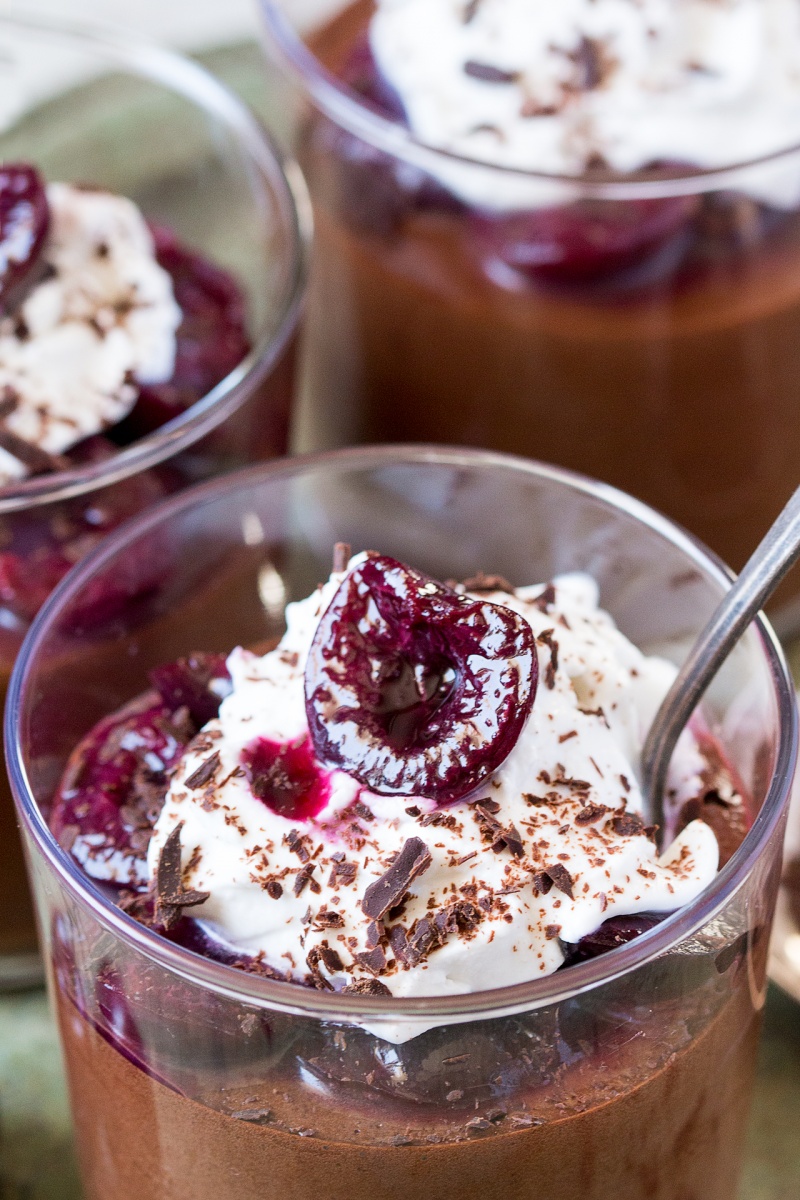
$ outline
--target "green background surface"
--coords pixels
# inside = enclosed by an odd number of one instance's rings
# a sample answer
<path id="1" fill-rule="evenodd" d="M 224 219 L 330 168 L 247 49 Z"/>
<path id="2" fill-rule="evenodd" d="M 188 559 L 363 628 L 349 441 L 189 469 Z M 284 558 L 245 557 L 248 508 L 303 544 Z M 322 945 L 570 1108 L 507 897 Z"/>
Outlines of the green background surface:
<path id="1" fill-rule="evenodd" d="M 81 1195 L 72 1144 L 69 1113 L 55 1029 L 42 991 L 0 998 L 0 1200 L 80 1200 Z M 774 988 L 769 994 L 740 1200 L 800 1200 L 800 1007 Z M 205 62 L 236 89 L 254 108 L 280 127 L 281 117 L 257 47 L 249 44 L 225 48 L 203 57 Z M 71 116 L 62 109 L 65 121 Z"/>

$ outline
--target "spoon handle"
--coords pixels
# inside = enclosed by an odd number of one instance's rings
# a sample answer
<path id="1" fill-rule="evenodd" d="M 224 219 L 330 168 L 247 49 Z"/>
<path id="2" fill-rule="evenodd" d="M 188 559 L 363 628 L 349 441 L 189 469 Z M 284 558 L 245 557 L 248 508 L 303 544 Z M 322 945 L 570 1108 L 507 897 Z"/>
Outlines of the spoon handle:
<path id="1" fill-rule="evenodd" d="M 650 800 L 651 818 L 663 826 L 663 799 L 668 767 L 678 738 L 715 674 L 762 606 L 800 556 L 800 488 L 798 488 L 726 594 L 697 639 L 658 711 L 645 741 L 642 758 L 645 791 Z"/>

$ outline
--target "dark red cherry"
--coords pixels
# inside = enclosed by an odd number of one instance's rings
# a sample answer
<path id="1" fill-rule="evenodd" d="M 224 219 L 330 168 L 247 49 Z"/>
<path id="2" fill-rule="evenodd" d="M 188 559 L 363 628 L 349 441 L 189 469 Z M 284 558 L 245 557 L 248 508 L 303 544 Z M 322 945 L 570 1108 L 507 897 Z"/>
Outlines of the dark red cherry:
<path id="1" fill-rule="evenodd" d="M 315 759 L 309 738 L 305 738 L 297 744 L 285 743 L 259 738 L 243 751 L 241 761 L 253 794 L 274 812 L 291 820 L 304 821 L 316 816 L 327 803 L 330 796 L 330 785 L 328 776 Z"/>
<path id="2" fill-rule="evenodd" d="M 341 69 L 340 76 L 346 84 L 382 116 L 400 123 L 407 123 L 406 111 L 398 92 L 380 72 L 371 49 L 368 33 L 364 32 L 358 36 L 351 46 L 348 56 Z"/>
<path id="3" fill-rule="evenodd" d="M 187 657 L 155 668 L 149 674 L 150 680 L 171 712 L 186 706 L 192 719 L 199 728 L 218 715 L 221 700 L 229 689 L 230 678 L 224 654 L 195 652 Z"/>
<path id="4" fill-rule="evenodd" d="M 480 236 L 497 258 L 513 269 L 531 277 L 553 282 L 589 280 L 637 265 L 684 230 L 698 207 L 694 196 L 635 200 L 587 200 L 557 208 L 499 216 L 481 215 L 476 218 L 476 227 Z"/>
<path id="5" fill-rule="evenodd" d="M 170 710 L 155 692 L 149 692 L 100 722 L 89 732 L 71 755 L 55 797 L 50 822 L 54 835 L 68 848 L 74 840 L 74 834 L 93 835 L 97 840 L 94 854 L 115 850 L 132 865 L 144 856 L 152 827 L 159 814 L 168 785 L 168 773 L 180 757 L 194 730 L 185 723 L 173 724 Z M 90 858 L 85 865 L 88 875 L 94 874 Z"/>
<path id="6" fill-rule="evenodd" d="M 310 649 L 305 676 L 306 709 L 312 742 L 319 760 L 341 768 L 378 794 L 419 794 L 447 802 L 469 793 L 499 767 L 515 745 L 533 703 L 537 681 L 537 658 L 533 634 L 527 623 L 510 609 L 458 594 L 425 575 L 389 557 L 372 554 L 346 576 L 321 619 Z"/>
<path id="7" fill-rule="evenodd" d="M 602 955 L 631 941 L 652 929 L 664 919 L 666 914 L 644 914 L 617 916 L 608 919 L 597 930 L 583 938 L 568 950 L 565 965 L 569 965 Z"/>
<path id="8" fill-rule="evenodd" d="M 50 215 L 44 184 L 36 169 L 26 164 L 0 164 L 0 311 L 17 301 L 19 289 L 36 266 L 49 228 Z"/>

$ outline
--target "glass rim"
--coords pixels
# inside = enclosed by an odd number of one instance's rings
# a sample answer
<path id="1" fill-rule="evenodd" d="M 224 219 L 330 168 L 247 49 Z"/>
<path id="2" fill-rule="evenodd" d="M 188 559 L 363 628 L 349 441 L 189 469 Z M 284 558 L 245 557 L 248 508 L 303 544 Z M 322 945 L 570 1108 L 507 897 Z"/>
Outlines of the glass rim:
<path id="1" fill-rule="evenodd" d="M 281 65 L 298 80 L 319 109 L 339 126 L 391 156 L 401 158 L 432 175 L 436 175 L 436 164 L 443 162 L 496 174 L 499 178 L 553 185 L 579 192 L 584 199 L 623 200 L 669 198 L 734 187 L 739 179 L 750 172 L 800 154 L 800 141 L 776 151 L 720 167 L 678 170 L 656 178 L 622 176 L 615 179 L 594 179 L 570 174 L 540 172 L 488 162 L 434 146 L 419 139 L 407 126 L 383 116 L 359 100 L 356 93 L 325 67 L 310 50 L 286 16 L 281 0 L 258 0 L 264 19 L 266 46 L 276 51 Z"/>
<path id="2" fill-rule="evenodd" d="M 753 623 L 776 695 L 779 728 L 775 766 L 763 804 L 741 847 L 700 896 L 646 933 L 613 951 L 540 979 L 466 994 L 395 999 L 318 991 L 291 982 L 266 979 L 210 959 L 165 940 L 128 916 L 100 891 L 53 836 L 31 790 L 16 727 L 27 694 L 28 668 L 62 611 L 89 580 L 139 538 L 187 510 L 198 510 L 231 490 L 241 492 L 270 480 L 289 480 L 330 467 L 336 470 L 372 469 L 397 464 L 499 468 L 568 486 L 634 518 L 682 550 L 707 579 L 728 587 L 733 573 L 698 539 L 641 502 L 615 488 L 570 471 L 516 456 L 466 448 L 429 445 L 389 445 L 349 448 L 282 459 L 250 467 L 187 489 L 126 522 L 93 551 L 58 585 L 32 623 L 16 659 L 9 686 L 4 725 L 7 766 L 20 820 L 50 869 L 69 892 L 109 932 L 149 959 L 190 982 L 241 1002 L 303 1016 L 349 1023 L 406 1020 L 420 1024 L 446 1024 L 511 1015 L 570 997 L 620 977 L 666 953 L 706 924 L 748 877 L 781 820 L 797 761 L 798 721 L 794 690 L 780 645 L 763 613 Z"/>
<path id="3" fill-rule="evenodd" d="M 0 515 L 92 492 L 154 467 L 197 442 L 234 414 L 271 372 L 295 332 L 301 313 L 307 275 L 312 226 L 311 207 L 303 176 L 295 161 L 281 150 L 250 108 L 200 64 L 176 52 L 108 25 L 68 21 L 43 12 L 39 14 L 4 8 L 0 13 L 0 38 L 5 30 L 35 37 L 54 37 L 84 47 L 130 74 L 160 84 L 216 118 L 246 154 L 261 188 L 269 190 L 271 206 L 276 209 L 288 241 L 290 270 L 276 309 L 281 315 L 276 327 L 256 337 L 249 352 L 222 381 L 177 417 L 119 451 L 108 461 L 32 477 L 0 489 Z"/>

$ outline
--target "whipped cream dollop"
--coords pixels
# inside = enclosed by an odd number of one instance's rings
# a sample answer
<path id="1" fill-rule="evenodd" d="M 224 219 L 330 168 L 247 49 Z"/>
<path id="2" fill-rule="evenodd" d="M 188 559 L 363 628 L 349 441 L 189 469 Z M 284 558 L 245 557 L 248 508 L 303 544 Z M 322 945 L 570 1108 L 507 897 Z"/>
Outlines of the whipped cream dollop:
<path id="1" fill-rule="evenodd" d="M 153 240 L 141 212 L 131 200 L 102 191 L 88 190 L 53 182 L 46 188 L 51 225 L 42 255 L 43 279 L 33 287 L 17 310 L 0 321 L 0 400 L 4 408 L 4 428 L 30 445 L 55 455 L 121 421 L 133 408 L 140 384 L 161 383 L 172 377 L 181 311 L 174 298 L 171 276 L 156 261 Z M 25 477 L 27 465 L 7 450 L 0 447 L 0 485 Z"/>
<path id="2" fill-rule="evenodd" d="M 800 141 L 800 8 L 794 0 L 378 0 L 368 35 L 378 69 L 399 95 L 415 136 L 430 146 L 497 166 L 553 174 L 579 175 L 599 164 L 626 173 L 663 160 L 708 169 L 728 166 L 784 150 Z M 512 178 L 481 178 L 480 173 L 443 162 L 441 177 L 468 200 L 490 208 L 523 207 L 532 203 L 530 187 Z M 775 204 L 791 207 L 800 202 L 800 178 L 796 168 L 771 169 L 751 180 L 753 189 Z"/>
<path id="3" fill-rule="evenodd" d="M 537 640 L 541 679 L 530 715 L 510 756 L 477 792 L 455 803 L 440 805 L 423 795 L 379 796 L 346 773 L 316 761 L 308 738 L 303 671 L 314 631 L 345 575 L 337 573 L 308 599 L 287 606 L 287 631 L 277 648 L 262 656 L 237 648 L 228 658 L 232 684 L 218 714 L 191 743 L 175 771 L 148 850 L 148 872 L 154 880 L 164 845 L 179 825 L 184 886 L 209 896 L 190 911 L 214 939 L 255 957 L 294 981 L 313 981 L 318 987 L 385 993 L 398 997 L 463 993 L 530 980 L 553 973 L 565 961 L 565 944 L 576 943 L 614 915 L 670 912 L 693 900 L 712 880 L 718 868 L 718 844 L 709 826 L 693 820 L 660 856 L 650 831 L 644 826 L 637 774 L 645 731 L 676 673 L 672 663 L 637 650 L 598 606 L 598 587 L 588 575 L 564 575 L 551 583 L 481 596 L 512 609 L 530 624 Z M 300 770 L 305 798 L 296 810 L 280 812 L 259 796 L 251 768 L 260 746 L 293 748 L 279 769 Z M 703 760 L 693 734 L 686 732 L 673 762 L 670 785 L 677 797 L 699 793 Z M 394 1032 L 399 1042 L 412 1034 L 401 1023 Z"/>

